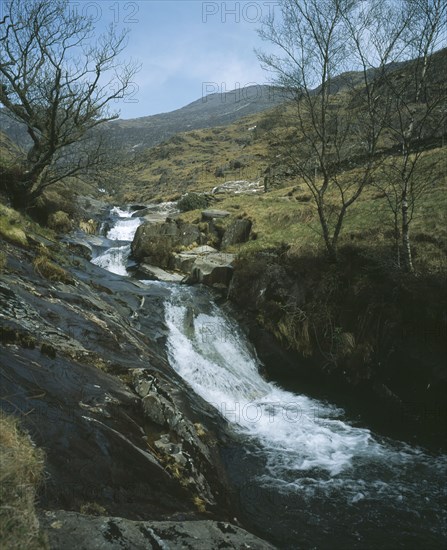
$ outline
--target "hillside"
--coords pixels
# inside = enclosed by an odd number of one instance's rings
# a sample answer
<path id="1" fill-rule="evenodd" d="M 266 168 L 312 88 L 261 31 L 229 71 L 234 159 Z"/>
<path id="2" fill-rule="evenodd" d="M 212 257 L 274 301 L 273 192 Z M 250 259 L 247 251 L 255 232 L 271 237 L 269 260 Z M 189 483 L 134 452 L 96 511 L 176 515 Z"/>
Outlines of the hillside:
<path id="1" fill-rule="evenodd" d="M 224 93 L 214 93 L 201 98 L 182 108 L 166 113 L 134 119 L 113 121 L 108 128 L 110 138 L 119 148 L 124 146 L 127 150 L 151 147 L 168 139 L 179 132 L 204 128 L 227 125 L 245 116 L 268 109 L 284 101 L 284 97 L 280 90 L 269 86 L 250 86 Z"/>
<path id="2" fill-rule="evenodd" d="M 298 158 L 306 159 L 307 145 L 296 131 L 293 103 L 284 103 L 266 111 L 249 115 L 228 125 L 180 133 L 153 148 L 136 153 L 127 167 L 127 176 L 117 189 L 116 197 L 125 202 L 142 202 L 178 198 L 181 194 L 192 191 L 211 193 L 213 189 L 224 189 L 226 183 L 237 181 L 257 182 L 261 190 L 265 184 L 268 192 L 254 195 L 215 193 L 213 198 L 221 208 L 251 219 L 256 239 L 240 246 L 244 249 L 261 249 L 287 242 L 297 249 L 308 247 L 316 249 L 320 248 L 321 236 L 316 207 L 304 182 L 293 172 L 288 157 L 292 149 Z M 429 138 L 422 136 L 418 176 L 421 186 L 430 188 L 417 202 L 412 227 L 419 262 L 428 254 L 438 269 L 445 270 L 445 216 L 447 175 L 445 140 L 445 126 L 437 123 L 445 118 L 443 101 L 433 109 L 433 130 Z M 387 198 L 378 187 L 368 186 L 358 201 L 350 209 L 345 221 L 342 242 L 370 247 L 392 247 L 393 221 Z M 345 139 L 338 169 L 340 182 L 348 186 L 362 174 L 364 160 L 361 155 L 357 133 L 353 133 Z M 347 118 L 356 106 L 352 101 L 352 90 L 361 89 L 356 74 L 347 73 L 335 79 L 334 92 L 331 97 L 331 107 Z M 377 150 L 377 178 L 399 160 L 401 152 L 396 146 L 391 133 L 387 130 L 382 133 Z M 433 55 L 430 85 L 432 90 L 442 94 L 445 87 L 445 72 L 447 53 L 445 48 Z M 398 82 L 406 78 L 412 68 L 411 64 L 393 66 L 393 78 Z M 198 211 L 182 215 L 188 222 L 201 218 Z M 412 107 L 416 115 L 423 107 L 419 104 Z M 329 197 L 335 206 L 338 196 L 334 194 Z"/>
<path id="3" fill-rule="evenodd" d="M 111 122 L 103 127 L 109 143 L 117 148 L 131 151 L 136 149 L 152 147 L 168 139 L 177 133 L 196 129 L 227 125 L 245 116 L 266 110 L 284 101 L 284 96 L 280 89 L 265 85 L 246 87 L 227 92 L 209 94 L 179 109 L 166 113 L 126 120 L 120 119 Z M 31 142 L 24 125 L 19 124 L 9 117 L 0 108 L 0 129 L 12 141 L 22 147 L 28 147 Z"/>

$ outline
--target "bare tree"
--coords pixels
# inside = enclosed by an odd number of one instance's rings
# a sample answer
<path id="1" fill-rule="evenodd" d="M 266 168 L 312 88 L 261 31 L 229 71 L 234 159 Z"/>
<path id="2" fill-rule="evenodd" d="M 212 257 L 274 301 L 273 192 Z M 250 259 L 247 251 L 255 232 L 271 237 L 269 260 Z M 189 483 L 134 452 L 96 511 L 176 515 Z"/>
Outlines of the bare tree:
<path id="1" fill-rule="evenodd" d="M 367 185 L 374 181 L 374 174 L 384 161 L 383 152 L 395 108 L 395 91 L 390 85 L 399 62 L 410 58 L 411 52 L 408 37 L 413 36 L 417 21 L 416 3 L 441 3 L 441 0 L 324 0 L 280 0 L 279 9 L 264 20 L 260 36 L 274 46 L 277 54 L 257 53 L 264 68 L 273 72 L 275 83 L 288 89 L 294 101 L 293 117 L 289 114 L 287 139 L 283 140 L 282 155 L 309 189 L 317 209 L 322 234 L 329 257 L 336 259 L 338 242 L 347 211 L 357 200 Z M 356 168 L 349 177 L 346 168 Z"/>
<path id="2" fill-rule="evenodd" d="M 257 53 L 263 66 L 275 74 L 275 82 L 289 91 L 294 101 L 293 118 L 288 122 L 292 130 L 284 154 L 297 175 L 302 179 L 310 192 L 316 205 L 325 246 L 330 257 L 336 260 L 338 239 L 347 210 L 358 198 L 370 178 L 369 170 L 365 171 L 360 181 L 342 183 L 340 179 L 341 165 L 351 147 L 350 136 L 356 125 L 352 117 L 347 115 L 345 106 L 334 97 L 334 78 L 345 68 L 352 47 L 346 22 L 353 15 L 356 5 L 355 0 L 281 0 L 279 15 L 273 12 L 264 22 L 259 36 L 275 45 L 280 54 Z M 374 153 L 377 136 L 373 136 L 364 151 Z"/>
<path id="3" fill-rule="evenodd" d="M 126 45 L 126 32 L 118 34 L 112 25 L 101 37 L 94 37 L 93 19 L 78 14 L 71 9 L 68 0 L 7 0 L 5 11 L 5 18 L 0 26 L 0 101 L 10 116 L 25 125 L 32 142 L 25 159 L 21 178 L 8 190 L 16 206 L 31 206 L 45 188 L 63 179 L 92 169 L 103 161 L 101 141 L 98 137 L 97 127 L 119 115 L 109 109 L 112 101 L 126 96 L 131 89 L 131 81 L 138 69 L 134 63 L 125 64 L 118 59 Z"/>

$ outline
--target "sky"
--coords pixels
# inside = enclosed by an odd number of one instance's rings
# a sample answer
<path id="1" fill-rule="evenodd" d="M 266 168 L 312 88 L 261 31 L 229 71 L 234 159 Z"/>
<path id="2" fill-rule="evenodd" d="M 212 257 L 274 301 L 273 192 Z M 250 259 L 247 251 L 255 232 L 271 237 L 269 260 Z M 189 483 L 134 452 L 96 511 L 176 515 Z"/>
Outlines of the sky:
<path id="1" fill-rule="evenodd" d="M 254 84 L 264 84 L 268 82 L 269 76 L 261 67 L 253 48 L 268 48 L 257 34 L 261 19 L 274 9 L 278 2 L 265 0 L 219 1 L 184 0 L 95 0 L 73 0 L 74 8 L 94 17 L 98 34 L 113 20 L 119 29 L 129 28 L 129 42 L 123 57 L 141 62 L 142 68 L 134 79 L 131 96 L 117 105 L 121 118 L 127 119 L 172 111 L 213 92 L 224 92 Z"/>

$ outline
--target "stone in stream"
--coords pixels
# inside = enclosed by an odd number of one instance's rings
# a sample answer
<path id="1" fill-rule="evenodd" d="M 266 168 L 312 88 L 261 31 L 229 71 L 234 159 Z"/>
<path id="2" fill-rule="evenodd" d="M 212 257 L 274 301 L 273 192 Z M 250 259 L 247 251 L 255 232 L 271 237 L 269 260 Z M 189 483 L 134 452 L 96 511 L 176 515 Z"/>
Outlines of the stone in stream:
<path id="1" fill-rule="evenodd" d="M 197 226 L 183 222 L 180 220 L 168 219 L 165 223 L 153 224 L 149 222 L 144 223 L 138 227 L 133 241 L 131 247 L 133 257 L 139 261 L 143 260 L 147 263 L 156 265 L 163 268 L 169 267 L 173 252 L 177 249 L 186 246 L 190 246 L 194 243 L 198 244 L 202 244 L 203 237 Z"/>
<path id="2" fill-rule="evenodd" d="M 184 275 L 179 274 L 166 271 L 159 267 L 143 263 L 139 265 L 139 270 L 147 276 L 152 280 L 173 283 L 180 282 L 184 279 Z"/>
<path id="3" fill-rule="evenodd" d="M 190 250 L 175 254 L 173 258 L 173 267 L 178 270 L 184 273 L 190 274 L 193 268 L 194 263 L 199 257 L 203 257 L 209 254 L 218 253 L 218 250 L 214 248 L 207 245 L 201 245 L 203 246 L 196 247 Z"/>

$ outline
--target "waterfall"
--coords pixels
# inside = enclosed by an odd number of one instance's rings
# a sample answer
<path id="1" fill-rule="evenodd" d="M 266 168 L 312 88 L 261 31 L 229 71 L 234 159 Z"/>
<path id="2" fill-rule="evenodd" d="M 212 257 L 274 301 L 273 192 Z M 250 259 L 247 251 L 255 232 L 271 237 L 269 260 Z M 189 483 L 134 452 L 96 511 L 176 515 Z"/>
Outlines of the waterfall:
<path id="1" fill-rule="evenodd" d="M 163 284 L 171 293 L 165 304 L 165 322 L 169 329 L 167 348 L 170 364 L 194 391 L 218 410 L 240 436 L 226 456 L 229 475 L 238 491 L 244 521 L 283 548 L 348 549 L 440 549 L 446 546 L 446 486 L 447 456 L 431 456 L 418 447 L 374 435 L 369 429 L 357 426 L 347 418 L 344 411 L 332 404 L 289 392 L 263 379 L 259 372 L 259 360 L 237 324 L 216 305 L 206 289 L 175 284 L 148 282 L 146 284 Z M 142 218 L 132 218 L 132 212 L 115 208 L 111 213 L 115 223 L 106 236 L 114 245 L 91 261 L 119 275 L 126 275 L 130 243 Z"/>
<path id="2" fill-rule="evenodd" d="M 366 428 L 353 426 L 346 418 L 343 410 L 330 404 L 286 391 L 264 380 L 259 373 L 259 361 L 235 322 L 213 303 L 202 306 L 204 289 L 200 289 L 201 299 L 194 288 L 177 287 L 172 290 L 171 298 L 165 305 L 166 322 L 169 329 L 168 350 L 170 364 L 197 393 L 216 408 L 245 439 L 250 459 L 258 464 L 258 471 L 250 481 L 251 492 L 256 485 L 256 501 L 245 505 L 257 506 L 253 515 L 257 516 L 262 505 L 263 513 L 271 507 L 272 493 L 277 495 L 274 508 L 278 515 L 283 498 L 286 509 L 299 497 L 303 509 L 298 512 L 303 516 L 316 507 L 325 509 L 337 503 L 335 511 L 331 509 L 331 520 L 340 522 L 340 513 L 346 522 L 346 514 L 352 514 L 352 523 L 364 521 L 363 512 L 375 515 L 374 530 L 383 521 L 396 521 L 412 530 L 415 515 L 431 519 L 422 529 L 431 533 L 435 538 L 445 536 L 443 524 L 446 518 L 443 502 L 446 495 L 445 486 L 439 481 L 446 478 L 447 460 L 445 456 L 431 457 L 420 449 L 403 443 L 376 437 Z"/>
<path id="3" fill-rule="evenodd" d="M 106 238 L 112 241 L 116 241 L 116 245 L 109 248 L 99 255 L 92 259 L 93 263 L 115 274 L 127 276 L 127 264 L 131 249 L 131 244 L 137 229 L 142 222 L 141 218 L 137 217 L 132 217 L 133 212 L 130 210 L 123 210 L 118 207 L 114 207 L 110 213 L 111 217 L 115 219 L 114 225 L 107 233 Z"/>

